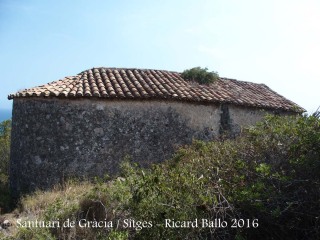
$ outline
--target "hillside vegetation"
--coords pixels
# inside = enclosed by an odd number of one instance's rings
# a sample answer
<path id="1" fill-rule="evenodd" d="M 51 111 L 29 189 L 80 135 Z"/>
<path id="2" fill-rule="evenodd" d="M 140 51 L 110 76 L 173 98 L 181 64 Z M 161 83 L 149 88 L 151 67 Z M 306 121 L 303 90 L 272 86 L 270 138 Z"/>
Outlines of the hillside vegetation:
<path id="1" fill-rule="evenodd" d="M 11 120 L 7 120 L 0 123 L 0 214 L 4 212 L 9 210 L 10 203 L 8 174 L 9 168 L 10 148 Z"/>
<path id="2" fill-rule="evenodd" d="M 181 148 L 172 159 L 160 164 L 154 165 L 149 169 L 144 169 L 128 161 L 123 163 L 121 175 L 114 179 L 97 179 L 93 182 L 83 182 L 71 181 L 50 191 L 34 193 L 21 199 L 20 207 L 16 212 L 21 221 L 29 220 L 58 221 L 62 224 L 68 221 L 77 223 L 74 227 L 44 228 L 16 228 L 6 239 L 239 239 L 320 239 L 320 124 L 319 115 L 311 116 L 294 116 L 288 117 L 268 116 L 260 123 L 243 131 L 242 135 L 236 139 L 211 142 L 194 141 L 192 145 Z M 109 226 L 84 227 L 95 222 L 104 222 Z"/>

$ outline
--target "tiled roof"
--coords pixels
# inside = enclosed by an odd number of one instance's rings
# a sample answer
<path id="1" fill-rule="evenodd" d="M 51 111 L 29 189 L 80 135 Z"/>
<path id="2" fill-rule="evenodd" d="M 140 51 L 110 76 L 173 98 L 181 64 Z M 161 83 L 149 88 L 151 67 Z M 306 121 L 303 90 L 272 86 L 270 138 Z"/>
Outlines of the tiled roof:
<path id="1" fill-rule="evenodd" d="M 102 68 L 95 68 L 84 71 L 73 77 L 66 77 L 60 80 L 49 83 L 45 85 L 23 90 L 8 96 L 8 99 L 34 97 L 87 98 L 118 99 L 166 99 L 182 101 L 201 102 L 209 102 L 230 103 L 239 105 L 282 110 L 300 112 L 306 111 L 294 103 L 273 91 L 265 85 L 223 78 L 209 85 L 201 85 L 197 83 L 184 80 L 178 72 L 174 72 L 161 70 L 135 69 L 111 68 Z"/>

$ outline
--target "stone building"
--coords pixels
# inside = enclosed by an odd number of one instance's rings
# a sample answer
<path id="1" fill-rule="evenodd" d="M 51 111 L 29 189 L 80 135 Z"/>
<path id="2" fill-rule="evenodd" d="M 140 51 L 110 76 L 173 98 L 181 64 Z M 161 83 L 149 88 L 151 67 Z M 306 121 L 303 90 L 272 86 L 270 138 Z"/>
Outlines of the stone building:
<path id="1" fill-rule="evenodd" d="M 304 112 L 302 108 L 273 91 L 265 85 L 223 78 L 212 84 L 204 85 L 184 80 L 177 72 L 154 70 L 103 68 L 93 68 L 76 75 L 33 88 L 24 90 L 8 96 L 9 99 L 13 99 L 13 106 L 10 179 L 13 196 L 39 188 L 44 190 L 71 176 L 83 177 L 102 176 L 106 173 L 113 174 L 118 171 L 119 163 L 128 156 L 143 166 L 169 158 L 177 146 L 191 143 L 192 139 L 211 140 L 217 138 L 224 132 L 233 135 L 239 133 L 241 127 L 253 124 L 258 121 L 267 113 L 290 114 Z"/>

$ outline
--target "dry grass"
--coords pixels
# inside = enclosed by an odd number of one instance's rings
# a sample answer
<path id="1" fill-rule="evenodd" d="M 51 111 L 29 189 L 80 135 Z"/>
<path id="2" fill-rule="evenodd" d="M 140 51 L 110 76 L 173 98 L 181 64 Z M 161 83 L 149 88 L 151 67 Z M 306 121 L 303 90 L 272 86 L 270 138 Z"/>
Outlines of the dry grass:
<path id="1" fill-rule="evenodd" d="M 9 214 L 4 215 L 0 216 L 8 220 L 12 225 L 8 229 L 4 231 L 0 231 L 0 239 L 16 239 L 16 237 L 21 235 L 22 230 L 29 231 L 27 234 L 31 234 L 33 236 L 32 239 L 38 239 L 36 233 L 32 233 L 32 231 L 38 231 L 38 229 L 19 229 L 17 226 L 17 220 L 19 219 L 23 221 L 43 220 L 47 210 L 50 206 L 54 206 L 57 202 L 61 202 L 63 209 L 59 210 L 63 213 L 69 208 L 70 210 L 74 206 L 80 206 L 82 200 L 88 192 L 92 191 L 95 185 L 87 181 L 68 181 L 63 186 L 59 185 L 55 186 L 52 190 L 42 191 L 39 190 L 29 195 L 24 196 L 20 200 L 19 208 L 13 212 Z M 72 229 L 65 232 L 59 233 L 62 235 L 74 235 L 81 234 L 79 229 Z M 90 230 L 85 233 L 81 233 L 82 235 L 87 234 L 87 235 L 92 234 Z M 18 239 L 27 239 L 26 236 Z M 57 213 L 60 211 L 57 209 Z M 47 232 L 43 232 L 44 235 Z M 75 238 L 69 238 L 72 239 L 77 239 Z M 23 235 L 27 233 L 22 234 Z"/>
<path id="2" fill-rule="evenodd" d="M 79 200 L 88 192 L 93 189 L 94 185 L 91 183 L 86 181 L 82 182 L 73 182 L 71 181 L 64 184 L 64 186 L 55 186 L 52 190 L 46 191 L 37 191 L 31 195 L 28 195 L 22 198 L 20 202 L 20 211 L 26 214 L 32 213 L 34 215 L 38 215 L 45 211 L 48 206 L 55 203 L 58 200 L 62 200 L 64 204 L 68 205 L 79 204 Z"/>

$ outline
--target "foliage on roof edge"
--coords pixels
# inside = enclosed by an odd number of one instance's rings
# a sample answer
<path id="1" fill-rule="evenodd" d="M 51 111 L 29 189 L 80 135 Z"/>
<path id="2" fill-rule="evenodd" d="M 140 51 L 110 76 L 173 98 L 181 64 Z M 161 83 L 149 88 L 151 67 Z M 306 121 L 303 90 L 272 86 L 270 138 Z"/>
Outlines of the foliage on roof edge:
<path id="1" fill-rule="evenodd" d="M 186 80 L 199 82 L 197 83 L 201 84 L 207 84 L 212 83 L 218 80 L 219 78 L 219 76 L 217 72 L 211 71 L 213 72 L 208 72 L 208 68 L 195 67 L 193 68 L 182 71 L 181 77 L 185 79 Z"/>

